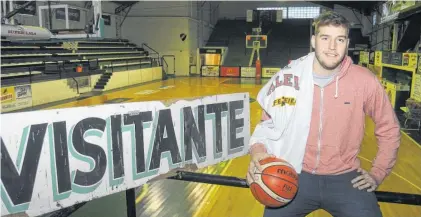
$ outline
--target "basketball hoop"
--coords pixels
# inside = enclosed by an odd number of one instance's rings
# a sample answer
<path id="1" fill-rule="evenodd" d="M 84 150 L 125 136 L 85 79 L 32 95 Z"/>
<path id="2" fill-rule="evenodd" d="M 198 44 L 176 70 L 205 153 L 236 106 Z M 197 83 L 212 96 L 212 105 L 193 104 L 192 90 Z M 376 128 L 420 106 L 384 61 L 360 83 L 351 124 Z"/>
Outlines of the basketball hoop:
<path id="1" fill-rule="evenodd" d="M 250 57 L 249 63 L 249 67 L 251 67 L 253 62 L 255 53 L 257 53 L 257 60 L 261 61 L 260 60 L 260 49 L 268 48 L 267 47 L 267 35 L 246 35 L 246 48 L 251 49 L 252 49 L 252 53 Z M 259 29 L 255 29 L 253 30 L 257 30 Z"/>

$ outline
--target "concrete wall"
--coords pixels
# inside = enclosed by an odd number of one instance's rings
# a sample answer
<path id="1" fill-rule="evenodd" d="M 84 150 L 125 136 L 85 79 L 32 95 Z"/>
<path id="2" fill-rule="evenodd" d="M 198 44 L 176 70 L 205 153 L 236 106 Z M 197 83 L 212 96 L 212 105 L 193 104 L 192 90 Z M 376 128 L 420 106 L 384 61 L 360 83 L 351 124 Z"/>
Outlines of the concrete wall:
<path id="1" fill-rule="evenodd" d="M 126 38 L 139 45 L 145 43 L 161 55 L 171 55 L 175 56 L 175 63 L 172 57 L 165 58 L 168 64 L 169 73 L 172 73 L 175 64 L 175 75 L 179 76 L 185 76 L 189 75 L 189 65 L 196 63 L 196 54 L 197 48 L 203 46 L 208 39 L 213 29 L 213 25 L 217 22 L 218 6 L 215 2 L 204 2 L 206 3 L 188 1 L 184 2 L 171 2 L 139 2 L 133 6 L 128 16 L 125 20 L 122 26 L 122 38 Z M 181 34 L 186 35 L 184 42 L 180 37 Z"/>

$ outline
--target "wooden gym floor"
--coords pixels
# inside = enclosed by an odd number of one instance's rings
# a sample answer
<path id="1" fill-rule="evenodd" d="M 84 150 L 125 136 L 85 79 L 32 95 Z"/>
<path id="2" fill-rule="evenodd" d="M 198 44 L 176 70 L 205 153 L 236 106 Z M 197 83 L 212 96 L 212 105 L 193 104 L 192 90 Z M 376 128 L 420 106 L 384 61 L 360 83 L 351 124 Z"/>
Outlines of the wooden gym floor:
<path id="1" fill-rule="evenodd" d="M 172 180 L 159 180 L 137 188 L 137 216 L 193 216 L 202 217 L 207 216 L 222 217 L 229 217 L 262 216 L 263 206 L 256 202 L 248 189 L 205 184 L 192 183 Z M 242 92 L 249 92 L 251 100 L 251 130 L 253 130 L 260 117 L 260 108 L 257 102 L 253 101 L 263 84 L 250 79 L 184 77 L 155 82 L 125 89 L 109 92 L 96 96 L 49 107 L 44 109 L 77 107 L 112 103 L 163 100 L 170 100 L 211 95 Z M 385 191 L 421 194 L 421 146 L 404 134 L 403 135 L 397 163 L 392 173 L 377 190 Z M 203 169 L 203 173 L 219 174 L 228 176 L 245 177 L 249 161 L 249 155 Z M 365 136 L 360 154 L 363 168 L 368 169 L 376 153 L 377 147 L 374 135 L 374 125 L 371 120 L 367 119 Z M 381 209 L 384 217 L 411 216 L 421 215 L 421 206 L 380 203 Z M 331 216 L 325 212 L 320 210 L 308 216 L 314 217 Z M 82 209 L 71 216 L 86 216 L 86 212 L 82 213 Z M 125 200 L 123 192 L 120 199 Z M 107 206 L 102 206 L 97 209 L 103 209 Z M 98 213 L 91 208 L 92 213 Z"/>

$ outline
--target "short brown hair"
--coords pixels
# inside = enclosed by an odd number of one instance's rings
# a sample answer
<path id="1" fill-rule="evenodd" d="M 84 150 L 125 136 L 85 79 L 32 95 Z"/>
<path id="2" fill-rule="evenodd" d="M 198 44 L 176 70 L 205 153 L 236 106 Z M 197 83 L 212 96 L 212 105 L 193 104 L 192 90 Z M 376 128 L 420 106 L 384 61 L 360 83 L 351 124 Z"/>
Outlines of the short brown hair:
<path id="1" fill-rule="evenodd" d="M 326 11 L 318 16 L 314 21 L 313 24 L 314 29 L 315 27 L 315 34 L 318 34 L 319 32 L 319 28 L 323 26 L 327 26 L 331 25 L 336 26 L 341 26 L 347 29 L 347 32 L 349 32 L 350 24 L 348 20 L 343 16 L 336 12 L 332 11 Z"/>

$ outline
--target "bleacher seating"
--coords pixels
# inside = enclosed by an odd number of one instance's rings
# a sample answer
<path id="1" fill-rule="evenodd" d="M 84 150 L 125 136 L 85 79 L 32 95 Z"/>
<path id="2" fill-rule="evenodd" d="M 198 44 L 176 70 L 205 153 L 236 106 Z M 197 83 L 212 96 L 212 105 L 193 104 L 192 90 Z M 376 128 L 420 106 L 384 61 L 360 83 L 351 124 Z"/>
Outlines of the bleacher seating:
<path id="1" fill-rule="evenodd" d="M 148 52 L 127 40 L 121 39 L 55 39 L 44 41 L 37 40 L 33 41 L 13 41 L 2 39 L 1 44 L 1 85 L 8 85 L 45 80 L 59 79 L 91 75 L 96 74 L 103 74 L 104 77 L 109 77 L 114 72 L 130 69 L 128 67 L 150 67 L 156 65 L 156 61 L 149 56 Z M 82 73 L 76 72 L 76 67 L 82 67 Z M 101 89 L 101 85 L 99 85 L 96 89 Z"/>
<path id="2" fill-rule="evenodd" d="M 289 60 L 298 58 L 305 55 L 309 52 L 310 44 L 308 39 L 310 34 L 310 21 L 305 19 L 301 20 L 285 20 L 281 23 L 271 23 L 262 27 L 262 34 L 267 35 L 268 41 L 268 48 L 260 50 L 261 64 L 265 67 L 282 67 L 288 64 Z M 246 34 L 252 34 L 252 28 L 258 27 L 253 24 L 240 19 L 234 20 L 226 20 L 220 19 L 214 29 L 206 46 L 228 46 L 228 53 L 224 63 L 227 66 L 244 66 L 248 65 L 252 49 L 246 49 L 245 46 Z"/>

